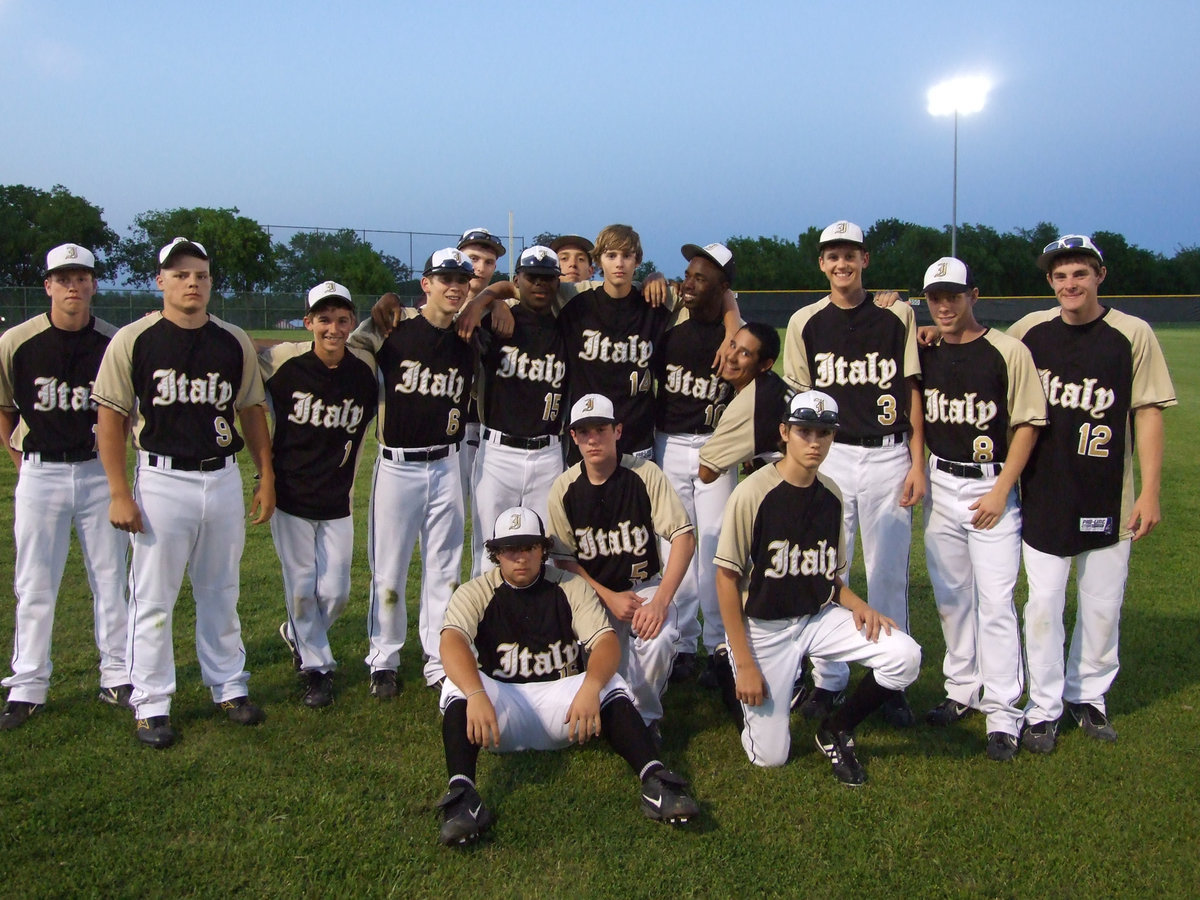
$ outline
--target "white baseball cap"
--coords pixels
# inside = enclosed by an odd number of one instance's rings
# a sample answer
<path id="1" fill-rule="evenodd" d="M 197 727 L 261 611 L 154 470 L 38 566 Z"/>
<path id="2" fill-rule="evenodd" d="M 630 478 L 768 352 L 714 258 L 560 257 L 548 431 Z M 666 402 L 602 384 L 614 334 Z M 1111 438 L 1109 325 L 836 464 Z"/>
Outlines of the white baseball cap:
<path id="1" fill-rule="evenodd" d="M 682 245 L 681 252 L 685 259 L 689 261 L 698 255 L 705 257 L 720 267 L 731 285 L 736 275 L 736 265 L 734 261 L 732 252 L 722 243 L 716 242 L 703 246 L 688 244 Z"/>
<path id="2" fill-rule="evenodd" d="M 492 538 L 485 542 L 485 549 L 491 553 L 506 547 L 535 545 L 547 543 L 544 523 L 535 511 L 526 507 L 517 506 L 505 509 L 496 519 Z"/>
<path id="3" fill-rule="evenodd" d="M 307 294 L 307 308 L 311 311 L 319 305 L 324 306 L 343 306 L 353 311 L 355 307 L 349 290 L 345 286 L 333 281 L 327 281 L 315 286 Z"/>
<path id="4" fill-rule="evenodd" d="M 938 291 L 950 291 L 957 293 L 967 291 L 975 286 L 972 274 L 968 266 L 959 259 L 952 257 L 944 257 L 939 259 L 927 268 L 924 277 L 923 292 Z"/>
<path id="5" fill-rule="evenodd" d="M 588 424 L 615 424 L 615 416 L 613 404 L 608 398 L 600 394 L 593 393 L 584 395 L 572 406 L 569 427 L 573 429 Z"/>
<path id="6" fill-rule="evenodd" d="M 158 257 L 161 268 L 165 268 L 174 256 L 184 253 L 206 260 L 210 259 L 208 253 L 202 244 L 183 237 L 177 237 L 160 249 Z"/>
<path id="7" fill-rule="evenodd" d="M 464 232 L 456 248 L 460 250 L 472 244 L 480 244 L 488 246 L 496 253 L 497 259 L 505 255 L 506 250 L 502 241 L 485 228 L 472 228 Z"/>
<path id="8" fill-rule="evenodd" d="M 823 249 L 827 244 L 838 243 L 849 243 L 861 246 L 865 245 L 864 234 L 860 226 L 845 220 L 840 220 L 831 224 L 822 231 L 819 242 L 819 249 Z"/>
<path id="9" fill-rule="evenodd" d="M 454 273 L 465 274 L 469 277 L 474 277 L 474 267 L 470 260 L 457 248 L 444 248 L 433 253 L 427 260 L 423 272 L 423 278 L 435 274 Z"/>
<path id="10" fill-rule="evenodd" d="M 1077 234 L 1069 234 L 1060 237 L 1045 246 L 1037 261 L 1038 268 L 1044 271 L 1049 271 L 1054 259 L 1061 255 L 1074 254 L 1082 254 L 1094 256 L 1103 266 L 1103 258 L 1099 248 L 1093 242 L 1089 236 Z"/>
<path id="11" fill-rule="evenodd" d="M 557 275 L 561 274 L 557 256 L 554 250 L 543 245 L 534 245 L 527 248 L 521 253 L 515 271 Z"/>
<path id="12" fill-rule="evenodd" d="M 48 276 L 56 271 L 71 269 L 84 269 L 94 271 L 95 267 L 95 258 L 93 253 L 88 249 L 73 243 L 66 243 L 51 249 L 46 255 L 46 275 Z"/>
<path id="13" fill-rule="evenodd" d="M 784 424 L 807 425 L 836 429 L 840 426 L 838 404 L 833 397 L 821 391 L 810 390 L 795 394 L 790 400 L 788 410 L 783 419 Z"/>

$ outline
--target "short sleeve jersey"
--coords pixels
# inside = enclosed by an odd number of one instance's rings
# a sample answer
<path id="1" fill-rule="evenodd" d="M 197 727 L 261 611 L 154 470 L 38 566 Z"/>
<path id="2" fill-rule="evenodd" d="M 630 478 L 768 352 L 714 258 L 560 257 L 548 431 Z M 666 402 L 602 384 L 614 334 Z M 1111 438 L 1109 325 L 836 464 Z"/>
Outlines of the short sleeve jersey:
<path id="1" fill-rule="evenodd" d="M 266 402 L 254 347 L 244 331 L 211 315 L 200 328 L 180 328 L 157 312 L 118 329 L 102 361 L 93 392 L 94 400 L 131 418 L 135 447 L 151 453 L 195 459 L 230 456 L 245 445 L 235 426 L 237 411 Z"/>
<path id="2" fill-rule="evenodd" d="M 347 345 L 366 350 L 375 356 L 380 380 L 378 435 L 380 442 L 389 447 L 410 449 L 461 443 L 476 361 L 476 351 L 458 337 L 453 328 L 438 328 L 415 309 L 404 308 L 404 318 L 385 339 L 374 328 L 370 319 L 366 319 L 352 334 Z"/>
<path id="3" fill-rule="evenodd" d="M 93 316 L 85 327 L 75 332 L 54 327 L 47 312 L 15 326 L 0 335 L 0 409 L 18 411 L 20 419 L 12 437 L 14 450 L 53 454 L 94 452 L 95 446 L 96 407 L 90 396 L 101 359 L 117 328 Z"/>
<path id="4" fill-rule="evenodd" d="M 272 448 L 277 507 L 290 515 L 317 520 L 344 518 L 350 514 L 350 495 L 364 435 L 375 417 L 378 391 L 373 359 L 363 351 L 348 349 L 338 366 L 330 368 L 315 354 L 312 343 L 283 343 L 264 349 L 258 358 L 274 420 Z"/>
<path id="5" fill-rule="evenodd" d="M 842 519 L 842 498 L 834 482 L 819 473 L 811 486 L 801 488 L 782 480 L 775 464 L 762 468 L 740 483 L 727 502 L 714 564 L 737 573 L 746 616 L 769 620 L 814 615 L 823 605 L 838 598 L 837 576 L 845 571 Z"/>
<path id="6" fill-rule="evenodd" d="M 488 348 L 482 356 L 477 387 L 482 421 L 488 427 L 504 433 L 524 437 L 536 437 L 560 434 L 566 409 L 563 403 L 568 385 L 567 349 L 556 319 L 552 314 L 539 314 L 520 304 L 511 308 L 514 320 L 514 333 L 509 339 L 492 335 Z"/>
<path id="7" fill-rule="evenodd" d="M 712 371 L 713 359 L 724 342 L 725 328 L 723 321 L 704 323 L 690 316 L 689 310 L 680 305 L 655 350 L 654 366 L 657 382 L 655 429 L 660 432 L 671 434 L 711 434 L 733 395 L 733 387 Z"/>
<path id="8" fill-rule="evenodd" d="M 581 646 L 590 650 L 601 635 L 612 630 L 600 601 L 584 579 L 553 567 L 544 567 L 540 578 L 526 588 L 516 588 L 505 582 L 497 568 L 456 588 L 449 602 L 442 628 L 460 631 L 475 647 L 480 669 L 495 680 L 514 683 L 543 682 L 572 676 L 582 671 Z"/>
<path id="9" fill-rule="evenodd" d="M 587 393 L 597 393 L 611 399 L 623 432 L 618 445 L 619 452 L 629 453 L 650 448 L 653 444 L 654 422 L 654 397 L 652 391 L 652 361 L 655 348 L 666 326 L 670 313 L 667 308 L 650 306 L 636 287 L 624 298 L 616 299 L 607 295 L 601 287 L 576 294 L 561 310 L 559 322 L 568 350 L 570 385 L 567 409 Z"/>
<path id="10" fill-rule="evenodd" d="M 779 457 L 779 424 L 783 418 L 793 391 L 778 375 L 770 370 L 760 374 L 740 391 L 728 405 L 712 436 L 700 448 L 699 461 L 708 468 L 720 473 L 752 459 L 774 459 Z"/>
<path id="11" fill-rule="evenodd" d="M 784 379 L 797 391 L 816 389 L 827 393 L 838 402 L 840 422 L 839 441 L 908 433 L 911 428 L 907 413 L 908 393 L 904 378 L 920 375 L 913 311 L 907 303 L 897 303 L 886 309 L 875 306 L 871 293 L 853 310 L 836 306 L 828 296 L 795 312 L 789 321 L 784 344 Z"/>
<path id="12" fill-rule="evenodd" d="M 1046 395 L 1049 424 L 1043 431 L 1022 474 L 1023 540 L 1042 552 L 1064 557 L 1111 545 L 1132 535 L 1126 527 L 1134 500 L 1131 412 L 1143 406 L 1169 407 L 1177 403 L 1162 351 L 1148 323 L 1107 307 L 1099 318 L 1082 326 L 1066 324 L 1057 308 L 1029 314 L 1013 325 L 1008 334 L 1021 339 L 1030 350 Z"/>
<path id="13" fill-rule="evenodd" d="M 965 343 L 940 342 L 920 350 L 924 405 L 925 441 L 931 452 L 941 458 L 962 463 L 1004 463 L 1013 429 L 1024 424 L 1044 426 L 1047 420 L 1045 398 L 1030 352 L 1019 340 L 988 328 L 981 336 Z"/>
<path id="14" fill-rule="evenodd" d="M 596 581 L 611 590 L 624 591 L 658 575 L 661 568 L 657 537 L 669 541 L 694 529 L 680 500 L 664 474 L 654 463 L 627 455 L 622 457 L 615 471 L 602 485 L 591 484 L 582 463 L 573 466 L 557 478 L 552 486 L 549 499 L 550 532 L 554 542 L 553 555 L 573 559 Z"/>

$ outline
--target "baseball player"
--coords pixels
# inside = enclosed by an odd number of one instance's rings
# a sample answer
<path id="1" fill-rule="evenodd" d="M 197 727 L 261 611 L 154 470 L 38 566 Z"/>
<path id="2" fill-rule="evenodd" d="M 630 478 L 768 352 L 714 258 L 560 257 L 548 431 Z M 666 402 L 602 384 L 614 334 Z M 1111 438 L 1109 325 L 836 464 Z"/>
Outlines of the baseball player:
<path id="1" fill-rule="evenodd" d="M 512 507 L 499 515 L 486 549 L 499 566 L 454 591 L 440 639 L 447 677 L 442 689 L 443 741 L 449 777 L 448 791 L 439 803 L 443 816 L 440 839 L 446 845 L 467 843 L 489 828 L 494 818 L 476 791 L 476 766 L 480 746 L 500 753 L 524 750 L 557 750 L 604 734 L 611 745 L 630 765 L 641 781 L 641 809 L 648 818 L 678 825 L 698 814 L 698 806 L 686 792 L 687 784 L 659 760 L 650 731 L 638 715 L 625 682 L 617 672 L 622 650 L 596 596 L 583 579 L 545 565 L 550 544 L 539 516 L 530 508 Z"/>
<path id="2" fill-rule="evenodd" d="M 960 260 L 946 256 L 930 265 L 924 276 L 924 295 L 940 338 L 937 343 L 920 349 L 926 443 L 929 448 L 929 492 L 924 505 L 926 559 L 946 646 L 944 666 L 946 698 L 925 716 L 930 725 L 945 726 L 978 709 L 987 716 L 987 757 L 999 761 L 1011 760 L 1017 752 L 1023 714 L 1018 704 L 1024 689 L 1018 619 L 1012 599 L 1020 563 L 1021 514 L 1017 496 L 1017 482 L 1046 419 L 1045 397 L 1029 350 L 1018 340 L 979 325 L 973 313 L 979 294 L 968 266 Z"/>
<path id="3" fill-rule="evenodd" d="M 476 576 L 495 565 L 483 553 L 482 540 L 501 511 L 514 505 L 531 508 L 543 517 L 548 516 L 548 497 L 552 483 L 563 470 L 561 438 L 567 378 L 566 347 L 553 310 L 560 275 L 556 255 L 547 247 L 534 245 L 521 254 L 515 271 L 519 302 L 510 309 L 515 322 L 511 336 L 503 338 L 491 333 L 482 354 L 476 382 L 482 428 L 481 444 L 473 477 L 474 488 L 473 531 L 481 544 L 473 565 Z"/>
<path id="4" fill-rule="evenodd" d="M 407 633 L 407 615 L 404 598 L 413 545 L 420 539 L 422 567 L 419 632 L 425 658 L 424 677 L 428 685 L 436 686 L 444 676 L 439 654 L 439 635 L 448 599 L 459 580 L 464 533 L 464 511 L 458 455 L 477 353 L 453 331 L 454 315 L 465 301 L 474 269 L 466 255 L 454 247 L 434 252 L 426 262 L 421 283 L 426 303 L 418 310 L 402 308 L 400 321 L 386 336 L 371 319 L 365 320 L 350 337 L 348 345 L 369 351 L 377 362 L 381 386 L 377 430 L 380 450 L 374 472 L 367 554 L 373 575 L 368 617 L 369 652 L 365 660 L 371 670 L 371 693 L 381 699 L 395 698 L 400 688 L 396 672 Z"/>
<path id="5" fill-rule="evenodd" d="M 1107 273 L 1100 250 L 1086 235 L 1066 235 L 1047 245 L 1038 260 L 1058 301 L 1058 308 L 1024 316 L 1008 332 L 1029 346 L 1047 397 L 1048 421 L 1022 474 L 1023 559 L 1030 590 L 1024 620 L 1029 690 L 1022 745 L 1031 752 L 1052 753 L 1064 704 L 1087 736 L 1113 742 L 1118 734 L 1108 719 L 1105 696 L 1118 672 L 1118 626 L 1131 543 L 1147 536 L 1160 521 L 1159 494 L 1164 435 L 1162 410 L 1176 403 L 1175 392 L 1159 345 L 1148 323 L 1100 304 L 1097 292 Z M 1066 664 L 1063 657 L 1065 592 L 1072 562 L 1076 568 L 1078 611 Z M 1131 449 L 1136 442 L 1141 490 L 1134 498 Z"/>
<path id="6" fill-rule="evenodd" d="M 239 588 L 238 568 L 245 539 L 243 488 L 234 454 L 248 446 L 258 474 L 251 510 L 256 525 L 268 521 L 275 507 L 275 489 L 264 393 L 253 346 L 245 332 L 206 313 L 212 286 L 208 252 L 197 242 L 178 237 L 160 250 L 157 283 L 163 294 L 163 309 L 118 330 L 105 353 L 91 397 L 98 403 L 97 441 L 110 492 L 109 518 L 114 527 L 132 533 L 128 658 L 139 741 L 162 750 L 177 739 L 168 717 L 176 680 L 171 620 L 186 568 L 196 602 L 196 647 L 201 672 L 213 698 L 235 723 L 252 726 L 266 720 L 263 711 L 248 699 L 245 654 L 237 611 Z M 126 473 L 126 439 L 131 423 L 137 455 L 136 479 L 132 491 Z M 235 412 L 245 435 L 244 442 L 234 425 Z"/>
<path id="7" fill-rule="evenodd" d="M 852 562 L 855 533 L 861 531 L 870 604 L 907 631 L 907 567 L 911 533 L 911 508 L 924 496 L 926 484 L 918 355 L 912 308 L 903 302 L 882 310 L 863 287 L 862 273 L 870 261 L 860 226 L 839 220 L 821 232 L 819 266 L 830 282 L 830 295 L 795 312 L 788 323 L 784 351 L 784 378 L 796 391 L 819 389 L 836 398 L 842 421 L 823 471 L 841 488 L 847 543 L 847 573 Z M 849 678 L 846 665 L 823 662 L 814 668 L 814 690 L 800 707 L 805 716 L 816 718 L 827 713 Z M 883 717 L 896 728 L 912 725 L 914 716 L 903 694 L 888 697 Z"/>
<path id="8" fill-rule="evenodd" d="M 550 247 L 557 255 L 561 273 L 561 281 L 568 283 L 578 283 L 592 281 L 594 268 L 592 253 L 594 249 L 593 243 L 586 238 L 578 235 L 562 235 L 551 242 Z"/>
<path id="9" fill-rule="evenodd" d="M 272 443 L 277 507 L 269 525 L 281 563 L 288 619 L 279 627 L 305 686 L 303 702 L 314 709 L 333 703 L 333 671 L 335 666 L 327 631 L 348 604 L 353 546 L 352 490 L 363 438 L 376 413 L 378 394 L 374 361 L 365 351 L 346 350 L 346 341 L 355 324 L 355 308 L 348 288 L 329 280 L 309 290 L 304 325 L 314 336 L 311 342 L 279 343 L 260 352 L 259 364 L 275 424 Z"/>
<path id="10" fill-rule="evenodd" d="M 732 254 L 724 244 L 714 243 L 702 247 L 689 243 L 680 249 L 688 265 L 680 291 L 680 301 L 656 349 L 654 367 L 657 380 L 654 459 L 669 480 L 696 529 L 697 551 L 674 598 L 679 612 L 680 636 L 671 677 L 677 681 L 688 681 L 694 674 L 695 655 L 701 632 L 700 613 L 704 614 L 703 638 L 710 657 L 723 639 L 712 565 L 724 507 L 737 479 L 733 469 L 708 484 L 699 479 L 699 453 L 733 395 L 733 387 L 713 371 L 713 360 L 726 342 L 723 301 L 737 272 Z"/>
<path id="11" fill-rule="evenodd" d="M 805 655 L 817 661 L 859 662 L 870 668 L 843 706 L 823 717 L 816 733 L 816 744 L 831 762 L 835 778 L 847 785 L 862 785 L 867 776 L 856 756 L 854 729 L 864 718 L 915 680 L 919 671 L 920 647 L 890 618 L 873 609 L 844 585 L 846 536 L 837 484 L 817 470 L 830 452 L 840 420 L 836 400 L 821 391 L 805 391 L 794 396 L 778 430 L 785 452 L 778 462 L 761 468 L 736 488 L 728 503 L 716 558 L 718 595 L 744 721 L 740 739 L 750 760 L 758 766 L 782 766 L 787 760 L 790 746 L 789 699 Z"/>
<path id="12" fill-rule="evenodd" d="M 472 228 L 464 232 L 457 246 L 472 264 L 474 275 L 469 284 L 468 299 L 486 287 L 496 271 L 498 260 L 505 255 L 506 251 L 502 241 L 485 228 Z M 473 474 L 480 441 L 480 424 L 476 400 L 472 395 L 465 416 L 459 455 L 460 473 L 465 508 L 474 491 Z M 473 542 L 480 545 L 481 540 Z"/>
<path id="13" fill-rule="evenodd" d="M 100 655 L 100 700 L 118 706 L 127 706 L 130 694 L 125 653 L 127 611 L 125 561 L 129 539 L 110 527 L 107 520 L 108 490 L 95 445 L 96 409 L 89 396 L 101 358 L 116 328 L 92 315 L 90 302 L 97 289 L 92 252 L 69 242 L 47 252 L 44 286 L 51 309 L 0 335 L 0 434 L 18 472 L 14 509 L 16 618 L 11 676 L 2 682 L 10 690 L 0 721 L 0 731 L 19 727 L 46 702 L 51 672 L 50 647 L 57 595 L 66 563 L 72 523 L 78 535 L 93 600 L 96 645 Z"/>
<path id="14" fill-rule="evenodd" d="M 559 566 L 584 577 L 603 601 L 622 646 L 621 673 L 632 689 L 639 712 L 657 735 L 663 713 L 661 701 L 672 666 L 678 637 L 678 613 L 673 600 L 695 551 L 694 529 L 668 480 L 653 462 L 617 452 L 622 426 L 617 420 L 612 401 L 600 395 L 588 393 L 571 407 L 570 433 L 583 458 L 554 481 L 549 502 L 553 553 Z M 661 558 L 657 537 L 670 545 L 665 561 Z"/>

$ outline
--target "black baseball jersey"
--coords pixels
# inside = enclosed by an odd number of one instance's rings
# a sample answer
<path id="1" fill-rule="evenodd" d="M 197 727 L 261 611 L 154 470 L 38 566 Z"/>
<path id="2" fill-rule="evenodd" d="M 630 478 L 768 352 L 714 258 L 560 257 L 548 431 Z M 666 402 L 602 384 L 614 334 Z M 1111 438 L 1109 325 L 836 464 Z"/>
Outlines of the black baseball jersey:
<path id="1" fill-rule="evenodd" d="M 353 332 L 348 344 L 374 354 L 378 368 L 380 384 L 378 435 L 380 442 L 389 447 L 420 448 L 459 443 L 462 438 L 476 361 L 476 350 L 459 338 L 453 327 L 443 329 L 435 326 L 416 310 L 406 307 L 401 311 L 405 317 L 385 339 L 375 329 L 371 320 L 367 319 Z"/>
<path id="2" fill-rule="evenodd" d="M 670 434 L 711 434 L 734 393 L 732 386 L 713 371 L 713 361 L 725 338 L 725 326 L 722 320 L 706 323 L 693 318 L 685 307 L 680 306 L 655 349 L 654 366 L 657 382 L 655 429 Z"/>
<path id="3" fill-rule="evenodd" d="M 245 445 L 235 426 L 237 411 L 266 401 L 254 347 L 244 331 L 211 315 L 201 328 L 181 328 L 157 312 L 118 329 L 103 358 L 93 392 L 94 400 L 131 418 L 135 447 L 151 453 L 195 459 L 203 459 L 233 455 Z"/>
<path id="4" fill-rule="evenodd" d="M 524 437 L 559 435 L 567 408 L 564 403 L 568 382 L 566 343 L 553 313 L 539 314 L 520 304 L 511 308 L 514 321 L 514 334 L 506 340 L 492 334 L 487 351 L 482 355 L 477 387 L 482 422 L 488 427 L 504 433 Z"/>
<path id="5" fill-rule="evenodd" d="M 656 344 L 660 340 L 671 313 L 668 308 L 650 306 L 636 287 L 624 298 L 616 299 L 607 295 L 601 287 L 576 294 L 559 314 L 559 321 L 568 349 L 570 382 L 568 409 L 584 394 L 599 393 L 612 401 L 617 421 L 623 426 L 618 452 L 630 453 L 652 448 L 654 428 L 654 397 L 652 391 L 652 360 Z"/>
<path id="6" fill-rule="evenodd" d="M 568 677 L 584 670 L 580 646 L 590 650 L 601 635 L 612 631 L 604 610 L 594 591 L 582 578 L 552 567 L 544 567 L 540 578 L 526 588 L 515 588 L 504 581 L 498 568 L 490 571 L 457 588 L 449 601 L 442 628 L 459 630 L 474 644 L 480 669 L 495 680 L 513 683 L 545 682 Z"/>
<path id="7" fill-rule="evenodd" d="M 1126 528 L 1133 504 L 1132 441 L 1131 412 L 1142 406 L 1168 407 L 1176 404 L 1174 389 L 1159 344 L 1147 322 L 1106 307 L 1100 318 L 1084 325 L 1067 325 L 1057 308 L 1027 315 L 1012 326 L 1008 334 L 1021 339 L 1030 350 L 1046 395 L 1049 424 L 1042 432 L 1022 475 L 1023 540 L 1042 552 L 1064 557 L 1107 546 L 1132 535 Z"/>
<path id="8" fill-rule="evenodd" d="M 924 405 L 925 443 L 933 454 L 944 459 L 964 463 L 1004 463 L 1013 430 L 1021 424 L 1046 425 L 1045 397 L 1029 350 L 1020 341 L 989 328 L 980 337 L 964 343 L 941 342 L 920 349 Z"/>
<path id="9" fill-rule="evenodd" d="M 338 519 L 350 515 L 350 497 L 363 438 L 376 413 L 378 390 L 373 360 L 364 351 L 347 349 L 341 362 L 331 369 L 314 353 L 312 342 L 280 344 L 264 349 L 258 359 L 274 421 L 272 446 L 277 508 L 294 516 L 316 520 Z"/>
<path id="10" fill-rule="evenodd" d="M 629 590 L 659 574 L 661 562 L 658 550 L 658 536 L 669 542 L 679 535 L 691 531 L 693 527 L 675 491 L 659 467 L 649 461 L 625 455 L 611 476 L 601 485 L 592 484 L 581 464 L 576 464 L 558 477 L 552 486 L 549 499 L 550 535 L 554 540 L 553 555 L 574 559 L 597 582 L 614 591 Z"/>
<path id="11" fill-rule="evenodd" d="M 828 296 L 795 312 L 789 322 L 784 344 L 784 378 L 797 391 L 816 389 L 829 394 L 838 402 L 840 423 L 839 441 L 906 433 L 911 430 L 908 414 L 909 393 L 904 378 L 920 374 L 912 308 L 906 303 L 897 303 L 886 309 L 875 306 L 871 293 L 852 310 L 836 306 Z"/>
<path id="12" fill-rule="evenodd" d="M 92 387 L 104 353 L 117 328 L 93 316 L 85 327 L 76 332 L 55 328 L 48 312 L 13 327 L 0 336 L 0 409 L 18 411 L 20 419 L 10 442 L 15 450 L 52 454 L 93 452 L 95 448 L 96 405 L 91 398 Z"/>
<path id="13" fill-rule="evenodd" d="M 815 614 L 824 604 L 839 599 L 836 579 L 845 569 L 842 521 L 842 497 L 833 481 L 818 473 L 813 485 L 800 488 L 783 480 L 776 465 L 765 466 L 738 485 L 726 505 L 723 524 L 714 561 L 717 566 L 737 572 L 746 616 L 762 619 L 781 619 Z"/>
<path id="14" fill-rule="evenodd" d="M 718 473 L 753 459 L 766 460 L 779 458 L 779 427 L 794 391 L 777 375 L 769 370 L 758 375 L 731 400 L 713 434 L 700 449 L 699 458 L 702 464 Z"/>

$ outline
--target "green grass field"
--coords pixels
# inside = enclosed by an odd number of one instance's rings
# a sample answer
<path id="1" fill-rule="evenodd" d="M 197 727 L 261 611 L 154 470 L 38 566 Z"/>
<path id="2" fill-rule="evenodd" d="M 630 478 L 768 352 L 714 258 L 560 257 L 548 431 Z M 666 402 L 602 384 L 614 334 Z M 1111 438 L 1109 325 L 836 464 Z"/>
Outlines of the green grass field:
<path id="1" fill-rule="evenodd" d="M 239 728 L 217 713 L 200 681 L 193 643 L 193 600 L 182 595 L 174 624 L 179 686 L 171 715 L 183 741 L 164 753 L 137 744 L 131 714 L 98 703 L 90 601 L 77 550 L 73 550 L 59 599 L 50 704 L 19 730 L 0 734 L 0 896 L 84 895 L 451 896 L 1065 896 L 1198 896 L 1200 615 L 1194 580 L 1200 501 L 1194 448 L 1200 444 L 1200 331 L 1178 328 L 1159 331 L 1182 403 L 1168 412 L 1162 527 L 1134 550 L 1122 626 L 1122 671 L 1108 701 L 1121 741 L 1102 745 L 1067 727 L 1055 754 L 996 764 L 985 759 L 982 717 L 943 732 L 919 725 L 905 734 L 864 722 L 858 743 L 871 780 L 858 791 L 838 785 L 812 741 L 812 726 L 795 722 L 793 758 L 784 769 L 765 771 L 750 766 L 716 697 L 694 685 L 672 686 L 667 696 L 666 760 L 691 779 L 704 811 L 699 822 L 681 831 L 651 823 L 639 814 L 635 779 L 603 743 L 560 753 L 482 758 L 480 788 L 499 819 L 489 839 L 463 852 L 438 846 L 436 811 L 445 780 L 435 693 L 421 686 L 415 605 L 401 672 L 407 686 L 397 701 L 385 705 L 369 696 L 364 665 L 366 596 L 365 519 L 373 446 L 365 452 L 358 485 L 354 598 L 331 635 L 340 663 L 337 703 L 320 712 L 303 708 L 288 652 L 275 631 L 284 614 L 280 574 L 267 527 L 250 528 L 242 569 L 241 616 L 254 697 L 270 714 L 262 728 Z M 911 567 L 912 631 L 926 652 L 921 676 L 909 695 L 919 713 L 940 700 L 942 642 L 917 528 Z M 0 616 L 0 647 L 12 647 L 11 591 Z M 12 544 L 0 557 L 0 585 L 12 584 Z M 11 503 L 0 504 L 0 528 L 11 535 Z M 14 473 L 5 465 L 0 484 L 10 497 Z"/>

